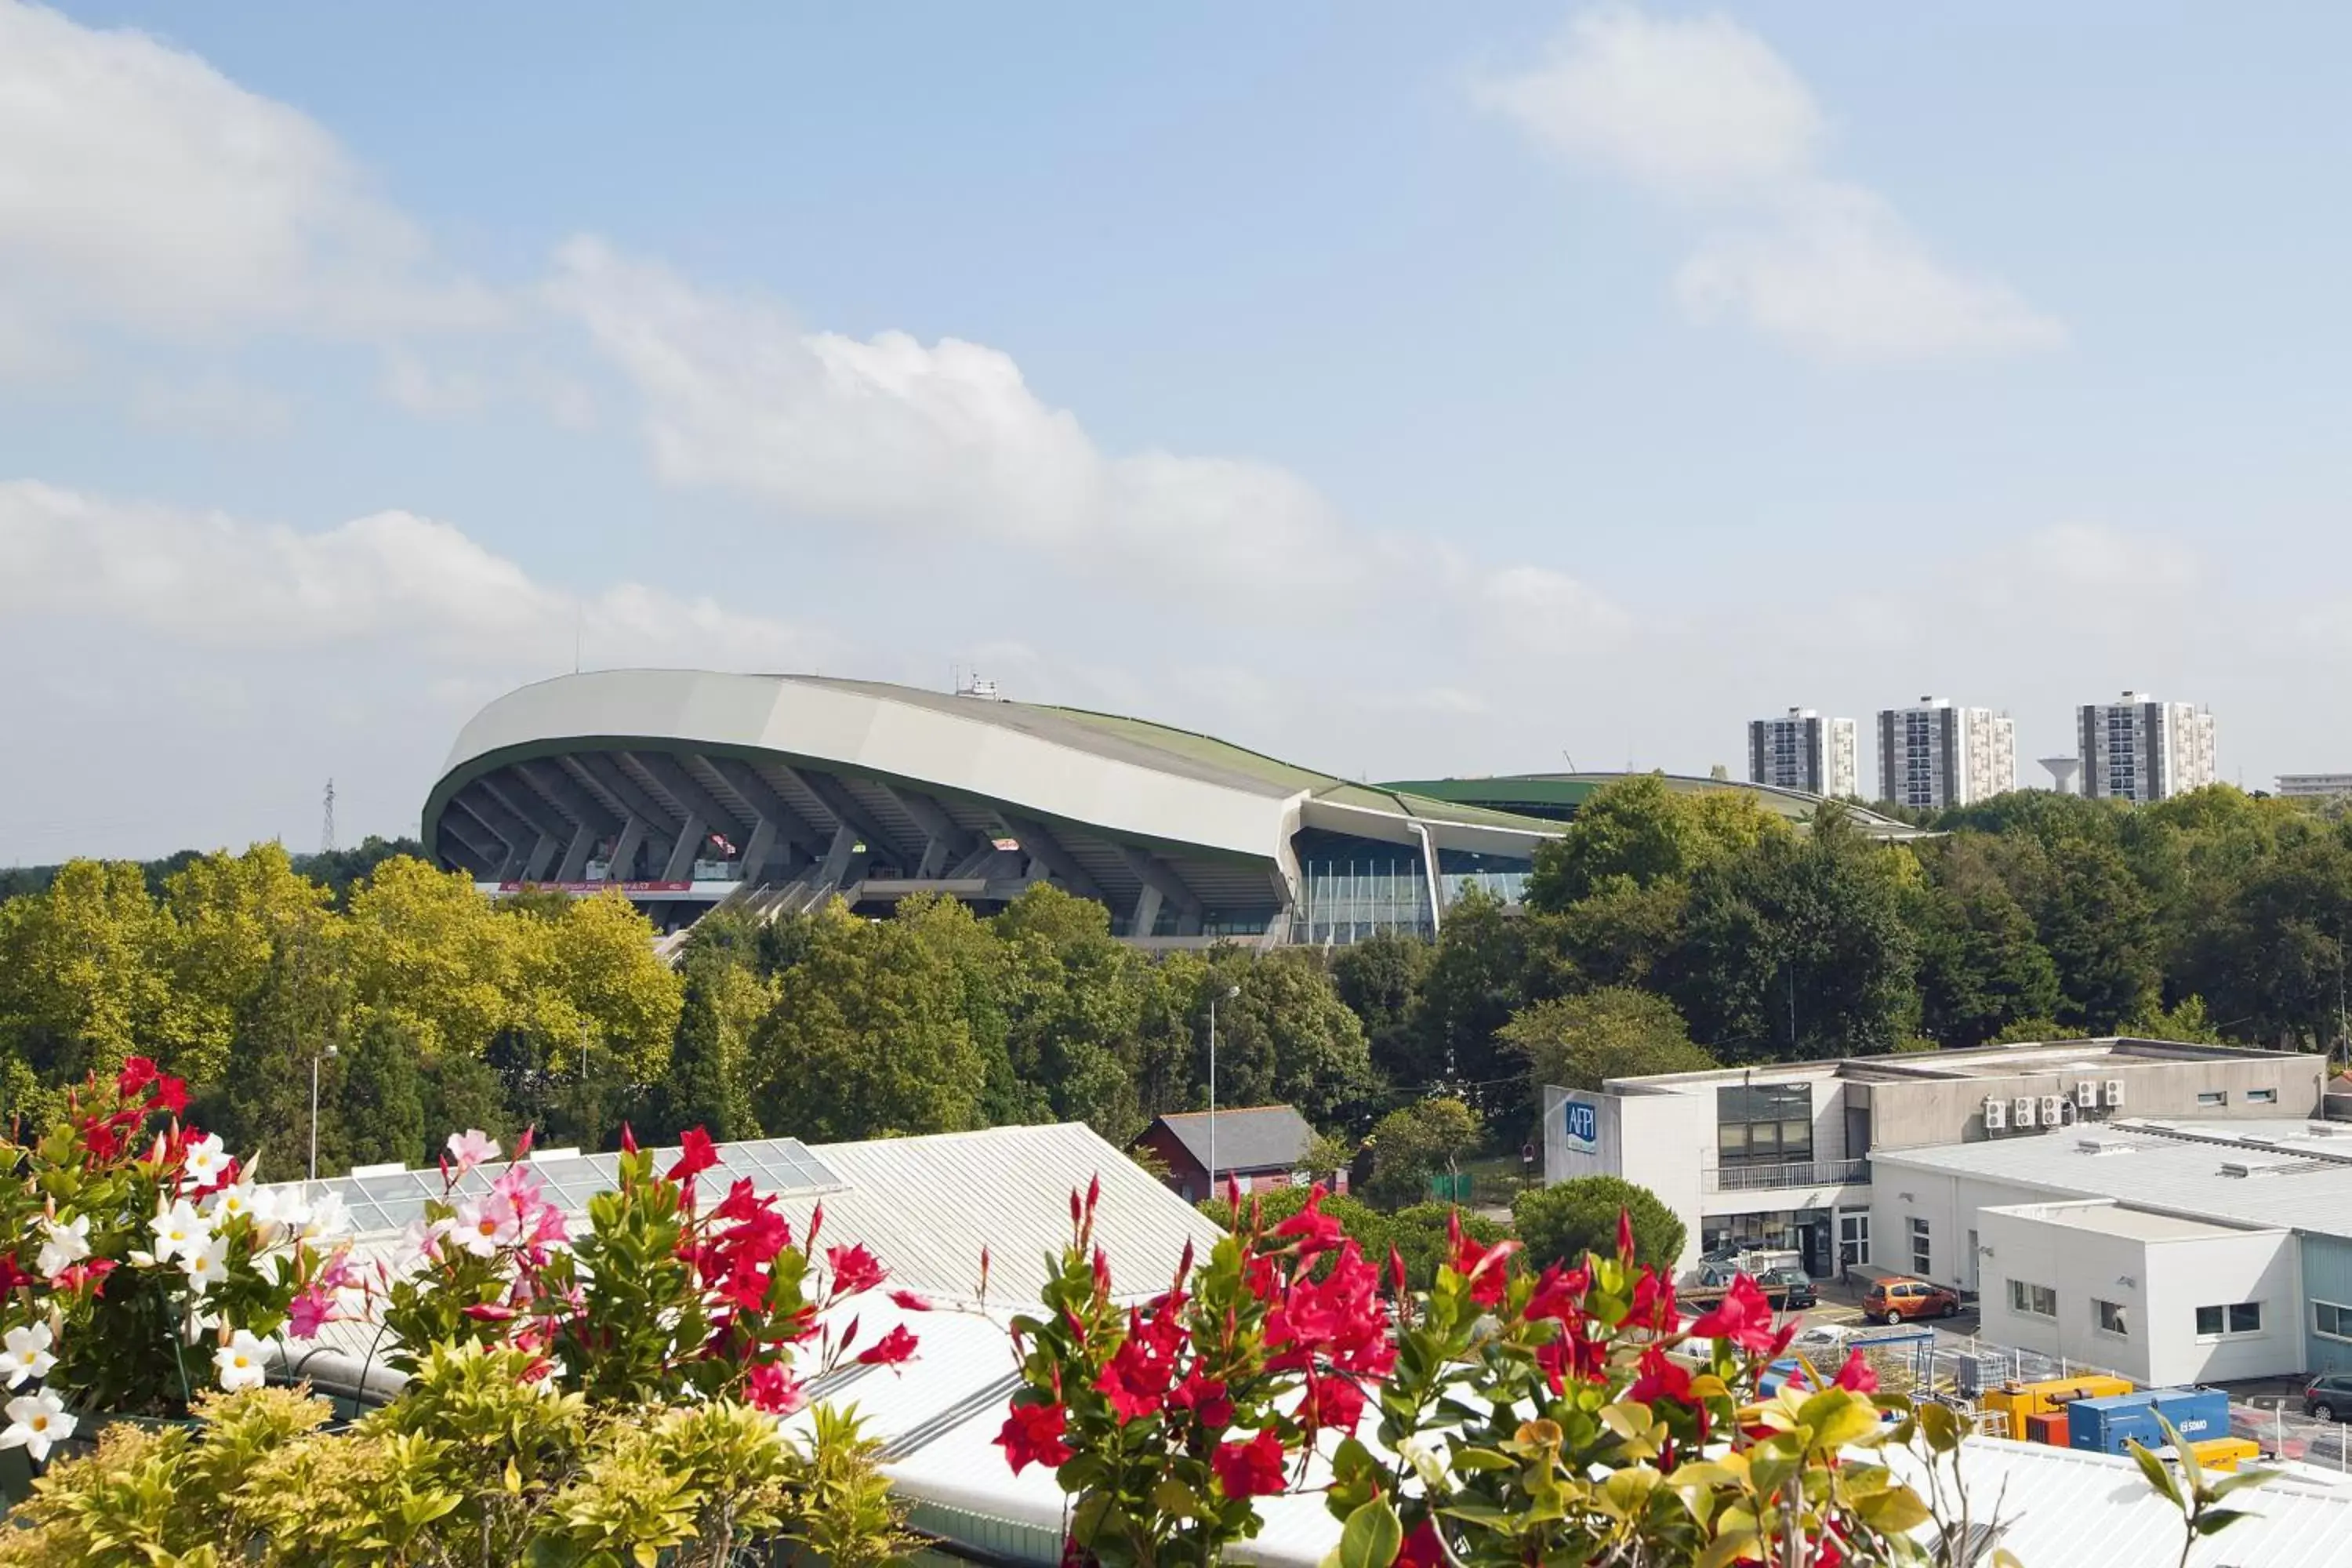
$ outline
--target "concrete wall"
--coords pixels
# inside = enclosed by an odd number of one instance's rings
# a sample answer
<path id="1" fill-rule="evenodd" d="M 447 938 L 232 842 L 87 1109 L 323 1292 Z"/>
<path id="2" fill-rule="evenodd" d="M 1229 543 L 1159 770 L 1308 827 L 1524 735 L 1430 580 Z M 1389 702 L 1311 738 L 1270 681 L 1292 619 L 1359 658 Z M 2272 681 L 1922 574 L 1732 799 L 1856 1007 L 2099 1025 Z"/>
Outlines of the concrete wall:
<path id="1" fill-rule="evenodd" d="M 1875 1168 L 1871 1201 L 1874 1262 L 1880 1271 L 1917 1276 L 1966 1291 L 1978 1289 L 1968 1247 L 1969 1231 L 1980 1228 L 1979 1214 L 1981 1209 L 2073 1195 L 1939 1173 L 1920 1173 L 1883 1166 Z M 1930 1267 L 1923 1272 L 1912 1268 L 1909 1223 L 1914 1216 L 1927 1218 L 1929 1226 Z"/>
<path id="2" fill-rule="evenodd" d="M 2323 1110 L 2324 1058 L 2316 1056 L 2164 1059 L 2085 1056 L 2086 1068 L 1948 1079 L 1873 1081 L 1873 1149 L 1903 1149 L 1985 1140 L 1981 1110 L 1985 1098 L 2061 1095 L 2072 1101 L 2078 1081 L 2095 1079 L 2103 1089 L 2110 1079 L 2125 1084 L 2125 1106 L 2114 1110 L 2101 1109 L 2091 1121 L 2137 1117 L 2215 1120 L 2316 1116 Z M 2247 1090 L 2274 1089 L 2275 1102 L 2259 1103 L 2247 1099 Z M 2226 1104 L 2200 1105 L 2200 1093 L 2223 1093 Z M 2006 1135 L 2035 1136 L 2032 1131 Z"/>
<path id="3" fill-rule="evenodd" d="M 2154 1238 L 2102 1232 L 2097 1216 L 2115 1204 L 2088 1203 L 1988 1209 L 1979 1215 L 1982 1338 L 1992 1342 L 2029 1349 L 2160 1386 L 2293 1373 L 2303 1370 L 2303 1347 L 2297 1328 L 2297 1251 L 2294 1234 L 2283 1230 L 2224 1231 L 2192 1237 Z M 2200 1342 L 2194 1330 L 2197 1306 L 2262 1301 L 2264 1330 L 2257 1336 Z M 2049 1288 L 2055 1294 L 2056 1319 L 2011 1310 L 2009 1284 L 2013 1279 Z M 2126 1331 L 2120 1335 L 2100 1329 L 2095 1303 L 2102 1299 L 2124 1308 Z M 2071 1225 L 2047 1217 L 2053 1207 L 2076 1219 Z"/>

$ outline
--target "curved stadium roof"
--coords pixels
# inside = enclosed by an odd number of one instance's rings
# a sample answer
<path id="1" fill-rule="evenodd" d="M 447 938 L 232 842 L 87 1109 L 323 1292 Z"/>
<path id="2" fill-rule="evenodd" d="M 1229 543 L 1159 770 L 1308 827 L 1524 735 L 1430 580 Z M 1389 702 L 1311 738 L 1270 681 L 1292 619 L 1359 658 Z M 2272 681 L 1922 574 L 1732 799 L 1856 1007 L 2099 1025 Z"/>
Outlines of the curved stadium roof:
<path id="1" fill-rule="evenodd" d="M 1040 877 L 1107 903 L 1124 935 L 1199 940 L 1223 932 L 1286 935 L 1284 915 L 1315 896 L 1301 866 L 1347 864 L 1353 887 L 1375 876 L 1416 876 L 1433 858 L 1441 873 L 1428 922 L 1443 909 L 1444 876 L 1523 870 L 1535 845 L 1560 831 L 1558 822 L 1337 778 L 1186 731 L 1087 710 L 949 695 L 892 684 L 810 676 L 618 669 L 560 677 L 499 697 L 464 727 L 423 812 L 423 839 L 440 862 L 493 882 L 622 883 L 644 899 L 744 898 L 767 910 L 811 907 L 837 893 L 877 905 L 929 888 L 982 904 L 1006 900 Z"/>

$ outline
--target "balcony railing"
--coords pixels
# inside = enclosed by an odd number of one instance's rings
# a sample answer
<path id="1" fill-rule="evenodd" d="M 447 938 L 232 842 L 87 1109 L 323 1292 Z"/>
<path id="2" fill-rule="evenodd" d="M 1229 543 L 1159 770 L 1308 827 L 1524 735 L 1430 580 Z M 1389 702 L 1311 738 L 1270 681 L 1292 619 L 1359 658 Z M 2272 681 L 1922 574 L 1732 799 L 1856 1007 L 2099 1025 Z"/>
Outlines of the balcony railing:
<path id="1" fill-rule="evenodd" d="M 1708 1168 L 1705 1173 L 1705 1190 L 1711 1194 L 1870 1184 L 1870 1160 L 1862 1158 L 1837 1161 Z"/>

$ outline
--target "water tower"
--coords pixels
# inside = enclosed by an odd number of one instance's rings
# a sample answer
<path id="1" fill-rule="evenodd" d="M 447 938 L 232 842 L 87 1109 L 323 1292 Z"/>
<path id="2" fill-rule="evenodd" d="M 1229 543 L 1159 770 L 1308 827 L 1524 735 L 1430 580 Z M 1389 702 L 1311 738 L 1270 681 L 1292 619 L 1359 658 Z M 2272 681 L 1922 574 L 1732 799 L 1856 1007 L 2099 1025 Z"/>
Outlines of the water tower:
<path id="1" fill-rule="evenodd" d="M 2053 776 L 2054 792 L 2063 795 L 2072 795 L 2077 793 L 2074 786 L 2081 764 L 2078 756 L 2040 758 L 2040 763 Z"/>

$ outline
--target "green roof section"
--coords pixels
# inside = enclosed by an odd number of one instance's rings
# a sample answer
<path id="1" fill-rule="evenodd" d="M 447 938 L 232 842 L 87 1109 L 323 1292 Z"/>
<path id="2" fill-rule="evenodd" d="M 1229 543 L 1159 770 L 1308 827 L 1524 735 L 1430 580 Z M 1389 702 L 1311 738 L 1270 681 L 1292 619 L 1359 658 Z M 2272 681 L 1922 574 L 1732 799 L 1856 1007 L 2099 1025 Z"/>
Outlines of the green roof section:
<path id="1" fill-rule="evenodd" d="M 1391 790 L 1545 818 L 1555 824 L 1570 816 L 1598 790 L 1637 774 L 1626 773 L 1541 773 L 1397 782 L 1383 786 Z M 1659 773 L 1668 789 L 1685 794 L 1732 792 L 1748 794 L 1761 806 L 1800 826 L 1809 822 L 1822 798 L 1801 792 L 1736 780 Z M 1877 837 L 1906 837 L 1919 835 L 1920 829 L 1847 801 L 1846 807 L 1864 831 Z"/>

